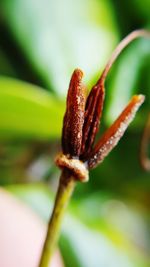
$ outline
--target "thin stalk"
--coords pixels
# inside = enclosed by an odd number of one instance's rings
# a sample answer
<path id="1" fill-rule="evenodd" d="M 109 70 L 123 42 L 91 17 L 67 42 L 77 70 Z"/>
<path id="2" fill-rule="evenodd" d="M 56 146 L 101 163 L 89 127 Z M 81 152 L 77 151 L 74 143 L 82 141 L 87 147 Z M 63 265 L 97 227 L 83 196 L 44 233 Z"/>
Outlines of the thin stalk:
<path id="1" fill-rule="evenodd" d="M 140 161 L 143 168 L 145 170 L 149 172 L 150 172 L 150 159 L 148 157 L 148 149 L 150 142 L 150 114 L 149 114 L 147 122 L 144 130 L 142 139 L 141 143 L 140 156 Z"/>
<path id="2" fill-rule="evenodd" d="M 48 267 L 50 263 L 54 251 L 56 247 L 62 222 L 63 216 L 73 191 L 76 183 L 75 178 L 71 176 L 68 170 L 63 170 L 61 175 L 58 189 L 52 214 L 49 222 L 48 227 L 46 239 L 44 244 L 41 258 L 40 262 L 39 267 Z"/>
<path id="3" fill-rule="evenodd" d="M 116 60 L 117 58 L 127 45 L 128 45 L 133 41 L 138 38 L 144 37 L 146 38 L 150 38 L 150 31 L 142 29 L 140 29 L 132 32 L 123 39 L 116 48 L 113 52 L 105 67 L 105 68 L 99 80 L 98 79 L 98 83 L 103 84 L 104 84 L 106 76 L 107 76 L 109 71 L 111 68 L 113 64 Z"/>

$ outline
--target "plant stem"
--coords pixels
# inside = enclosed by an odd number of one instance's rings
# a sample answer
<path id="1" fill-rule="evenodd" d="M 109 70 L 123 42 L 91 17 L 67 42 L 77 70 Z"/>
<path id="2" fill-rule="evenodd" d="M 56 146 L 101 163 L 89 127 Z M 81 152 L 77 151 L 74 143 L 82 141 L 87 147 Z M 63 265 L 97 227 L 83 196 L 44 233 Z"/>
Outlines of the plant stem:
<path id="1" fill-rule="evenodd" d="M 52 214 L 49 222 L 46 239 L 44 245 L 40 262 L 39 267 L 48 267 L 49 265 L 58 240 L 60 230 L 63 217 L 66 208 L 68 204 L 70 198 L 75 186 L 76 182 L 74 177 L 69 174 L 71 173 L 67 170 L 63 170 L 61 175 L 58 189 Z"/>
<path id="2" fill-rule="evenodd" d="M 145 171 L 146 171 L 150 172 L 150 160 L 148 156 L 148 149 L 150 142 L 150 114 L 149 112 L 148 118 L 143 134 L 141 143 L 140 154 L 140 159 L 141 165 Z"/>
<path id="3" fill-rule="evenodd" d="M 146 38 L 150 38 L 150 31 L 142 29 L 138 30 L 136 30 L 132 32 L 123 39 L 116 48 L 112 54 L 106 65 L 104 70 L 99 80 L 98 79 L 98 83 L 104 84 L 106 77 L 113 64 L 116 60 L 119 55 L 124 49 L 125 47 L 133 41 L 138 38 L 144 37 Z"/>

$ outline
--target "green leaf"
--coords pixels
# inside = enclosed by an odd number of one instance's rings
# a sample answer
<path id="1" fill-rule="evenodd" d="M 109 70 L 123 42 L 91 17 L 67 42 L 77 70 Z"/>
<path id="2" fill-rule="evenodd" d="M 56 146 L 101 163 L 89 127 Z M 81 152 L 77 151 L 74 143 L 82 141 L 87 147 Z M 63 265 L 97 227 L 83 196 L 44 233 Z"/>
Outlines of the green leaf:
<path id="1" fill-rule="evenodd" d="M 74 69 L 78 67 L 84 70 L 86 74 L 86 80 L 91 80 L 99 70 L 103 68 L 109 54 L 117 41 L 117 31 L 114 16 L 113 6 L 111 6 L 111 1 L 105 1 L 89 0 L 91 1 L 81 0 L 74 1 L 66 0 L 60 1 L 53 0 L 49 1 L 45 0 L 12 0 L 14 1 L 6 0 L 3 3 L 3 12 L 5 20 L 25 54 L 32 64 L 35 70 L 44 81 L 47 87 L 51 88 L 60 95 L 64 95 L 67 89 L 71 74 Z"/>
<path id="2" fill-rule="evenodd" d="M 57 137 L 61 134 L 62 121 L 64 110 L 64 104 L 49 93 L 36 86 L 20 81 L 13 79 L 4 77 L 0 77 L 0 138 L 20 138 L 29 139 L 48 140 L 51 138 Z"/>
<path id="3" fill-rule="evenodd" d="M 14 70 L 11 65 L 11 64 L 8 59 L 6 55 L 2 49 L 0 47 L 0 74 L 3 75 L 7 75 L 16 76 L 16 74 Z"/>
<path id="4" fill-rule="evenodd" d="M 142 18 L 144 22 L 150 22 L 149 9 L 150 11 L 150 1 L 148 0 L 142 0 L 144 1 L 137 0 L 133 0 L 132 3 L 132 8 L 134 8 L 135 12 L 135 13 L 140 19 L 141 21 L 141 17 Z M 130 0 L 129 2 L 129 7 L 130 5 Z"/>
<path id="5" fill-rule="evenodd" d="M 101 267 L 105 266 L 114 267 L 118 266 L 127 267 L 140 267 L 147 266 L 147 259 L 144 259 L 141 253 L 125 240 L 125 247 L 120 247 L 114 243 L 112 241 L 108 233 L 107 235 L 97 230 L 95 230 L 86 226 L 80 221 L 74 218 L 68 218 L 67 216 L 65 222 L 60 241 L 60 246 L 62 254 L 65 260 L 66 267 Z"/>

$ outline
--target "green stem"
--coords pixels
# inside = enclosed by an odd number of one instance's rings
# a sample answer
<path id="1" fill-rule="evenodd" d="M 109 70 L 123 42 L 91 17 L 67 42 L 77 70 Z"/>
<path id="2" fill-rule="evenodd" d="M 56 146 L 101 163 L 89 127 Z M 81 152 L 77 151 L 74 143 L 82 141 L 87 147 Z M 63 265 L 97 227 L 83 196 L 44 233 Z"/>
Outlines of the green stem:
<path id="1" fill-rule="evenodd" d="M 68 171 L 67 170 L 63 170 L 61 175 L 58 189 L 52 214 L 49 222 L 46 239 L 44 245 L 39 267 L 48 267 L 49 265 L 58 240 L 61 225 L 64 213 L 67 206 L 72 193 L 74 189 L 76 183 L 74 177 L 70 175 Z"/>

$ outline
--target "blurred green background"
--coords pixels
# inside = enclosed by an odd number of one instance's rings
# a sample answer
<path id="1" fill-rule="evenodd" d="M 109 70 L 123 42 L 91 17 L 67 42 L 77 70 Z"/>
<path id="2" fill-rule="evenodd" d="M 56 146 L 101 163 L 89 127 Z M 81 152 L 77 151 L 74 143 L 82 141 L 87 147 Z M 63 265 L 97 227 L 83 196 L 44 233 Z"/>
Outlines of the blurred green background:
<path id="1" fill-rule="evenodd" d="M 65 99 L 71 75 L 74 69 L 78 67 L 84 71 L 86 84 L 89 90 L 100 75 L 111 53 L 119 41 L 131 31 L 140 28 L 150 28 L 150 1 L 146 0 L 121 1 L 117 0 L 78 0 L 74 1 L 64 0 L 1 0 L 0 5 L 0 185 L 25 202 L 46 222 L 48 218 L 57 185 L 60 172 L 54 165 L 54 157 L 60 149 L 60 139 L 63 115 L 65 110 Z M 133 122 L 118 145 L 98 168 L 90 172 L 90 181 L 86 184 L 78 184 L 72 199 L 64 225 L 60 241 L 60 248 L 63 258 L 65 267 L 150 267 L 150 174 L 142 170 L 139 161 L 139 150 L 142 133 L 150 107 L 150 39 L 139 39 L 126 48 L 113 67 L 106 84 L 106 97 L 102 125 L 100 133 L 104 131 L 114 120 L 133 94 L 141 93 L 146 95 L 146 100 Z"/>

